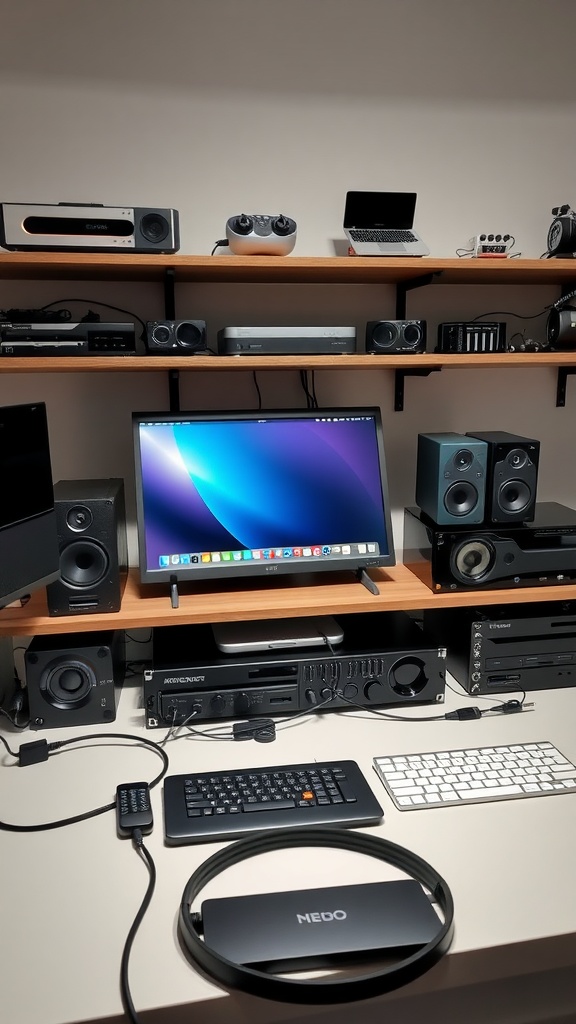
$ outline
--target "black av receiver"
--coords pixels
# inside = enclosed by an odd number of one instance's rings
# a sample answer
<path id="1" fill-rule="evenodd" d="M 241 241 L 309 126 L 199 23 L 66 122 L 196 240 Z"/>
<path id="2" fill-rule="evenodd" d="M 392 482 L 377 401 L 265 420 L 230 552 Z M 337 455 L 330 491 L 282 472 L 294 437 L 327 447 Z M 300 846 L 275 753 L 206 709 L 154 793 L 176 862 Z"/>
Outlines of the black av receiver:
<path id="1" fill-rule="evenodd" d="M 172 209 L 115 207 L 93 204 L 60 203 L 56 204 L 0 203 L 0 245 L 11 251 L 96 252 L 116 252 L 125 250 L 131 253 L 175 253 L 180 249 L 178 211 Z"/>
<path id="2" fill-rule="evenodd" d="M 486 588 L 503 588 L 568 584 L 576 580 L 576 510 L 554 502 L 537 502 L 534 520 L 530 524 L 514 523 L 499 526 L 457 527 L 440 527 L 416 506 L 404 509 L 404 564 L 433 590 L 437 592 Z"/>
<path id="3" fill-rule="evenodd" d="M 423 619 L 426 632 L 447 647 L 447 668 L 468 693 L 484 694 L 523 690 L 527 691 L 576 686 L 576 601 L 554 601 L 513 605 L 472 607 L 425 611 Z"/>
<path id="4" fill-rule="evenodd" d="M 84 321 L 60 323 L 0 323 L 0 355 L 11 357 L 114 355 L 125 355 L 136 354 L 135 324 L 126 322 L 110 323 Z"/>
<path id="5" fill-rule="evenodd" d="M 144 701 L 147 728 L 182 724 L 186 720 L 226 719 L 308 711 L 317 712 L 412 703 L 417 704 L 443 702 L 445 690 L 445 650 L 429 642 L 419 625 L 404 612 L 384 612 L 338 616 L 338 621 L 344 632 L 344 639 L 335 652 L 320 648 L 226 655 L 217 648 L 211 625 L 158 627 L 154 629 L 152 666 L 144 671 Z"/>

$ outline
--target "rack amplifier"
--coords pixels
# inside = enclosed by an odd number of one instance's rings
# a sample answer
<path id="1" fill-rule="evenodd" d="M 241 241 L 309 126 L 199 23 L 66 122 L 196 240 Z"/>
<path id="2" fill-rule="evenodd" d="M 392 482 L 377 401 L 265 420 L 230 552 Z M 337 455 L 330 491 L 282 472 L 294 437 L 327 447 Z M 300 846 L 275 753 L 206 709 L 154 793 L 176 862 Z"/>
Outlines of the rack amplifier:
<path id="1" fill-rule="evenodd" d="M 144 672 L 144 697 L 147 728 L 181 724 L 191 716 L 195 721 L 316 711 L 326 711 L 411 703 L 419 704 L 444 701 L 446 651 L 429 642 L 419 626 L 404 611 L 338 616 L 345 640 L 334 652 L 318 648 L 225 656 L 217 648 L 210 625 L 159 627 L 154 630 L 152 667 Z"/>

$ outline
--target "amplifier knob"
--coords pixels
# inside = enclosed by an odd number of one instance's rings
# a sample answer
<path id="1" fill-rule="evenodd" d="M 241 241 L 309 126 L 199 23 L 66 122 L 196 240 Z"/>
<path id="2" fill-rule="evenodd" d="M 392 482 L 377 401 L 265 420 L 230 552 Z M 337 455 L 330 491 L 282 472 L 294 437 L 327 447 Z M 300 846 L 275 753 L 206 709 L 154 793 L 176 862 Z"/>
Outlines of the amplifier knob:
<path id="1" fill-rule="evenodd" d="M 307 702 L 311 705 L 315 705 L 318 703 L 317 696 L 315 690 L 311 688 L 307 688 L 305 691 L 305 698 Z"/>
<path id="2" fill-rule="evenodd" d="M 329 686 L 325 686 L 320 690 L 320 695 L 323 700 L 326 700 L 334 696 L 333 691 Z"/>
<path id="3" fill-rule="evenodd" d="M 215 712 L 222 712 L 226 706 L 226 702 L 224 697 L 220 694 L 215 694 L 210 701 L 210 709 Z"/>
<path id="4" fill-rule="evenodd" d="M 379 679 L 373 678 L 364 685 L 364 696 L 369 701 L 377 701 L 381 696 L 383 691 L 383 687 L 382 683 Z"/>
<path id="5" fill-rule="evenodd" d="M 237 714 L 244 714 L 248 712 L 250 708 L 250 697 L 246 692 L 242 692 L 235 695 L 234 700 L 234 709 Z"/>
<path id="6" fill-rule="evenodd" d="M 358 687 L 353 683 L 347 683 L 344 688 L 344 696 L 351 699 L 358 695 Z"/>

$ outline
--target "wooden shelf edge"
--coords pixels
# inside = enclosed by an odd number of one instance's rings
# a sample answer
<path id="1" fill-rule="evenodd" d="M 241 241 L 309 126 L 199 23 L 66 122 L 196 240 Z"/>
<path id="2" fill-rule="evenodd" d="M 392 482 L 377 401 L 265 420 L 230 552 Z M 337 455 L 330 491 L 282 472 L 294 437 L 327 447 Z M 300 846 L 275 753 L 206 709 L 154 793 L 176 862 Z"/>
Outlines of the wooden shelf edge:
<path id="1" fill-rule="evenodd" d="M 302 586 L 293 578 L 282 586 L 221 590 L 209 589 L 181 594 L 179 608 L 171 607 L 167 588 L 140 585 L 136 570 L 131 570 L 127 579 L 120 613 L 48 617 L 45 590 L 36 591 L 24 607 L 11 606 L 0 611 L 0 636 L 22 636 L 116 629 L 133 629 L 160 626 L 278 618 L 328 614 L 332 615 L 395 610 L 418 611 L 433 608 L 447 608 L 474 605 L 506 604 L 575 599 L 576 585 L 563 585 L 494 590 L 465 590 L 452 593 L 437 594 L 402 563 L 388 569 L 375 570 L 371 574 L 381 591 L 378 596 L 373 595 L 361 584 L 340 573 L 337 582 L 320 582 Z"/>

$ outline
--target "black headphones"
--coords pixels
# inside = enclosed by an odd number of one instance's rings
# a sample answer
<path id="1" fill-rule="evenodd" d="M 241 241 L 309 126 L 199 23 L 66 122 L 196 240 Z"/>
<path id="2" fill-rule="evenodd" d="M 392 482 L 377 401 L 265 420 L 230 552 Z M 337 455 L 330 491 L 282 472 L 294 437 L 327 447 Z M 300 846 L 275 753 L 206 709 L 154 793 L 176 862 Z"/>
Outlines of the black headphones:
<path id="1" fill-rule="evenodd" d="M 236 842 L 206 860 L 191 876 L 183 892 L 179 916 L 179 932 L 193 960 L 207 974 L 228 988 L 233 988 L 266 998 L 292 1003 L 323 1004 L 364 999 L 392 991 L 420 976 L 438 962 L 450 946 L 453 935 L 453 899 L 447 883 L 424 859 L 402 847 L 377 837 L 337 828 L 315 828 L 299 827 L 295 829 L 269 830 Z M 192 903 L 206 884 L 221 872 L 239 862 L 259 854 L 298 846 L 335 848 L 361 853 L 395 866 L 429 889 L 442 912 L 444 918 L 434 939 L 406 958 L 377 972 L 354 977 L 325 981 L 286 979 L 230 961 L 211 948 L 201 939 L 195 924 L 198 915 L 191 912 Z"/>

